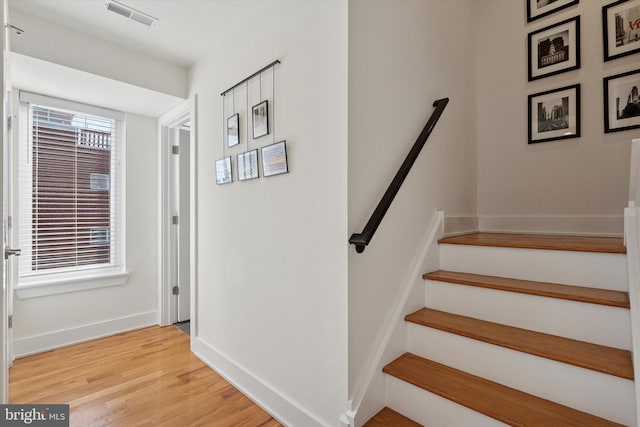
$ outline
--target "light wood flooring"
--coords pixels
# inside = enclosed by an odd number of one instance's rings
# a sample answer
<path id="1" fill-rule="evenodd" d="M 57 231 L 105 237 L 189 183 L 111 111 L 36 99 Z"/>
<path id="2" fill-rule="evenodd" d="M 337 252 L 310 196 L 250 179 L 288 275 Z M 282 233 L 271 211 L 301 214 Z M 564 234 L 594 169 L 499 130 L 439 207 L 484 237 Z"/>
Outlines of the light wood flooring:
<path id="1" fill-rule="evenodd" d="M 273 427 L 281 425 L 192 354 L 189 348 L 189 337 L 174 327 L 152 327 L 43 353 L 16 360 L 10 371 L 10 403 L 70 404 L 70 426 L 148 426 Z"/>

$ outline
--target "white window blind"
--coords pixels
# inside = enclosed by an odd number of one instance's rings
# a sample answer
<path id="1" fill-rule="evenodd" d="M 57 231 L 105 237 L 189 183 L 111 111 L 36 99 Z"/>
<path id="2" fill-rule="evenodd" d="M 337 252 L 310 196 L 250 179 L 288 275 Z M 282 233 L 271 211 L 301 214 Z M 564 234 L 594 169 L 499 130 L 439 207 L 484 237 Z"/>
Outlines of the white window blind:
<path id="1" fill-rule="evenodd" d="M 123 269 L 123 218 L 122 130 L 124 114 L 118 112 L 23 92 L 20 96 L 22 122 L 27 124 L 22 132 L 19 154 L 19 210 L 19 237 L 22 254 L 20 258 L 20 279 L 63 274 L 70 277 L 75 273 L 88 274 L 88 270 Z"/>

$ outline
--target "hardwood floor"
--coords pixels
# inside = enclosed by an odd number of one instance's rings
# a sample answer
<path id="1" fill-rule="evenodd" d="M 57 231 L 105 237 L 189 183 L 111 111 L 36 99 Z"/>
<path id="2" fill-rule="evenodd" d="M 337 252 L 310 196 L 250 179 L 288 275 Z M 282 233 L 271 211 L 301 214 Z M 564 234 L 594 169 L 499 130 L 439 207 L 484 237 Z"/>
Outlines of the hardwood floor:
<path id="1" fill-rule="evenodd" d="M 70 426 L 150 426 L 273 427 L 281 425 L 192 354 L 189 349 L 189 337 L 174 327 L 152 327 L 64 348 L 16 360 L 10 371 L 10 403 L 66 403 L 70 405 Z"/>

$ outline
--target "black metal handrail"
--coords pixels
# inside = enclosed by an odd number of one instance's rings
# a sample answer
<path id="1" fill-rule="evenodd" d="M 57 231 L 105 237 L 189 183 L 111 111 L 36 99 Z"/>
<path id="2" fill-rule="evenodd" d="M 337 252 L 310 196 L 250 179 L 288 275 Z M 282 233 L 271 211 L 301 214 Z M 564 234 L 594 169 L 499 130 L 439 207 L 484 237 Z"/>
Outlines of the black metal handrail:
<path id="1" fill-rule="evenodd" d="M 386 191 L 361 233 L 354 233 L 350 238 L 348 242 L 355 245 L 357 253 L 362 253 L 371 240 L 391 204 L 425 144 L 428 138 L 439 119 L 449 100 L 448 98 L 445 98 L 434 101 L 433 106 L 435 109 L 426 124 Z"/>

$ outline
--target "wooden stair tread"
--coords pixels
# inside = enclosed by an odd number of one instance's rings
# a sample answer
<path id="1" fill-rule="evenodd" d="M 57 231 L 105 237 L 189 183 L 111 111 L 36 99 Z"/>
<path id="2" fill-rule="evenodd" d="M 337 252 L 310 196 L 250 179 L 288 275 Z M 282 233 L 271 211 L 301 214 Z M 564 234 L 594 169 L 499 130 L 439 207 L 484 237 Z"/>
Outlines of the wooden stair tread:
<path id="1" fill-rule="evenodd" d="M 621 426 L 616 423 L 519 391 L 409 353 L 406 353 L 384 367 L 383 372 L 476 411 L 510 425 L 525 426 Z"/>
<path id="2" fill-rule="evenodd" d="M 510 247 L 517 248 L 541 249 L 588 252 L 617 253 L 627 253 L 622 238 L 606 237 L 573 236 L 553 235 L 522 234 L 510 233 L 472 233 L 463 235 L 447 237 L 439 240 L 440 244 L 453 244 L 483 246 Z"/>
<path id="3" fill-rule="evenodd" d="M 507 348 L 596 371 L 632 380 L 634 379 L 631 353 L 628 351 L 523 329 L 430 309 L 424 308 L 405 317 L 407 321 Z"/>
<path id="4" fill-rule="evenodd" d="M 422 275 L 424 279 L 499 290 L 583 302 L 623 308 L 630 308 L 629 298 L 626 292 L 550 283 L 516 279 L 439 270 Z"/>
<path id="5" fill-rule="evenodd" d="M 395 411 L 387 407 L 385 407 L 362 426 L 365 427 L 423 427 L 421 424 L 417 423 Z"/>

